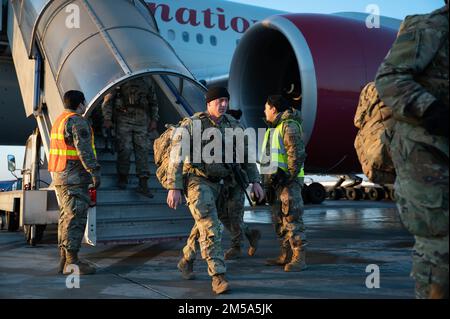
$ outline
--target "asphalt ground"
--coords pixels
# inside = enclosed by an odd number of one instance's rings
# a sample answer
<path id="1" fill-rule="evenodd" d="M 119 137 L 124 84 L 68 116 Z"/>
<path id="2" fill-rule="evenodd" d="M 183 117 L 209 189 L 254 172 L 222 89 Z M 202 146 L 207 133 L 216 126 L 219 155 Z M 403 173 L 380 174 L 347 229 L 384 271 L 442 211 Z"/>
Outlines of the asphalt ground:
<path id="1" fill-rule="evenodd" d="M 279 249 L 268 211 L 259 209 L 246 212 L 245 220 L 254 228 L 261 229 L 262 237 L 256 256 L 246 256 L 247 242 L 241 258 L 226 262 L 231 292 L 217 297 L 212 291 L 206 265 L 199 255 L 194 267 L 197 279 L 188 281 L 182 279 L 176 267 L 184 242 L 180 241 L 155 244 L 83 246 L 80 256 L 98 267 L 96 275 L 80 277 L 79 288 L 69 289 L 66 284 L 74 283 L 73 279 L 56 273 L 58 258 L 55 227 L 48 227 L 43 242 L 35 247 L 27 246 L 22 232 L 11 233 L 0 231 L 0 298 L 29 299 L 79 299 L 143 298 L 148 299 L 292 299 L 307 298 L 368 299 L 388 298 L 403 299 L 414 298 L 414 282 L 410 275 L 413 238 L 402 226 L 394 204 L 387 202 L 371 202 L 327 201 L 321 205 L 306 206 L 304 217 L 309 245 L 307 249 L 307 269 L 297 273 L 285 273 L 281 267 L 265 266 L 265 259 L 277 256 Z M 229 247 L 229 238 L 225 231 L 223 243 L 225 249 Z"/>

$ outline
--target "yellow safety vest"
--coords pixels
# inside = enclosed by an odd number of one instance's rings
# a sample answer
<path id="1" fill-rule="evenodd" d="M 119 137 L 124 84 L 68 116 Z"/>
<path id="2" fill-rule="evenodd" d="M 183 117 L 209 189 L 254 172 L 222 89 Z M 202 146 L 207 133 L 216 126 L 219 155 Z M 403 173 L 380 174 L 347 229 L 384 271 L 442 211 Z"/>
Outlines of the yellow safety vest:
<path id="1" fill-rule="evenodd" d="M 303 127 L 297 121 L 289 119 L 290 120 L 285 120 L 278 124 L 274 131 L 270 145 L 271 162 L 274 166 L 282 169 L 283 171 L 288 172 L 288 156 L 284 145 L 283 136 L 283 127 L 285 123 L 290 122 L 297 124 L 301 132 Z M 265 135 L 262 147 L 261 163 L 264 155 L 266 151 L 267 146 L 270 137 L 271 129 L 268 129 L 265 134 Z M 304 171 L 304 166 L 296 177 L 301 178 L 305 176 Z"/>

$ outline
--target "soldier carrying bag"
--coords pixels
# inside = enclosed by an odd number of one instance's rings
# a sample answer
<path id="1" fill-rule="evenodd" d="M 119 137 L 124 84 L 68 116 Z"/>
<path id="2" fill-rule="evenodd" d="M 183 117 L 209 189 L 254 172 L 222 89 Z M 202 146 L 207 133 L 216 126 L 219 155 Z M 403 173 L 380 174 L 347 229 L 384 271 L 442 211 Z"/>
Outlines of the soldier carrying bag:
<path id="1" fill-rule="evenodd" d="M 158 180 L 164 188 L 169 189 L 167 182 L 167 171 L 169 164 L 170 157 L 172 146 L 172 139 L 176 129 L 179 126 L 170 125 L 166 125 L 166 131 L 161 134 L 158 138 L 154 140 L 154 158 L 157 168 L 156 172 L 156 176 Z"/>
<path id="2" fill-rule="evenodd" d="M 390 144 L 393 134 L 394 119 L 393 118 L 392 109 L 384 104 L 381 100 L 376 89 L 374 82 L 370 82 L 364 88 L 361 93 L 353 124 L 359 129 L 354 144 L 363 172 L 371 182 L 379 184 L 393 184 L 396 176 L 395 171 L 390 152 Z"/>
<path id="3" fill-rule="evenodd" d="M 185 120 L 181 120 L 177 125 L 169 124 L 165 124 L 166 129 L 158 138 L 154 140 L 153 148 L 154 150 L 154 160 L 157 168 L 156 172 L 156 176 L 161 185 L 166 189 L 170 190 L 170 188 L 167 182 L 167 175 L 172 148 L 172 139 L 173 139 L 177 129 L 183 124 Z"/>

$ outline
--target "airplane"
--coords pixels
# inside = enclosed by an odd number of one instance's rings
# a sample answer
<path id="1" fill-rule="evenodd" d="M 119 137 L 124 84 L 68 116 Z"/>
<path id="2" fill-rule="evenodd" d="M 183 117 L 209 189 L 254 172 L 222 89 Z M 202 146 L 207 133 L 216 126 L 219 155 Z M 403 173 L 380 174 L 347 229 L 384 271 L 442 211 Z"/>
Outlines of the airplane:
<path id="1" fill-rule="evenodd" d="M 400 24 L 399 20 L 381 17 L 381 28 L 366 28 L 365 21 L 368 15 L 357 13 L 317 14 L 291 13 L 241 4 L 228 1 L 204 0 L 189 1 L 185 0 L 152 0 L 147 2 L 137 1 L 153 14 L 160 34 L 195 80 L 206 86 L 227 85 L 231 94 L 231 106 L 244 110 L 245 122 L 248 126 L 261 127 L 262 108 L 267 95 L 280 92 L 287 85 L 294 84 L 298 86 L 303 96 L 302 108 L 308 157 L 306 168 L 310 173 L 337 174 L 361 171 L 353 146 L 356 129 L 353 125 L 353 117 L 360 91 L 366 83 L 372 80 L 378 67 L 394 40 Z M 16 74 L 18 66 L 14 66 L 8 39 L 8 1 L 3 0 L 0 39 L 0 131 L 0 145 L 23 145 L 37 124 L 32 116 L 26 117 Z M 97 100 L 103 92 L 90 95 Z"/>
<path id="2" fill-rule="evenodd" d="M 360 173 L 361 169 L 353 145 L 356 133 L 353 120 L 360 92 L 366 83 L 373 80 L 376 71 L 395 39 L 400 22 L 382 17 L 378 26 L 365 24 L 368 17 L 357 13 L 319 14 L 283 12 L 225 1 L 207 0 L 2 0 L 0 42 L 0 145 L 26 145 L 23 174 L 23 191 L 3 193 L 8 205 L 3 208 L 11 217 L 8 229 L 17 229 L 20 221 L 31 244 L 36 243 L 46 225 L 56 223 L 58 218 L 57 201 L 51 183 L 44 156 L 49 152 L 51 125 L 63 110 L 62 95 L 68 90 L 80 90 L 85 94 L 87 110 L 84 115 L 91 118 L 94 126 L 101 124 L 96 116 L 105 95 L 133 77 L 151 76 L 155 83 L 160 111 L 159 131 L 164 130 L 164 123 L 174 123 L 205 108 L 204 94 L 207 86 L 227 85 L 231 96 L 230 107 L 243 110 L 242 122 L 249 127 L 262 128 L 263 106 L 268 95 L 282 93 L 288 86 L 303 97 L 300 104 L 307 155 L 305 170 L 308 174 L 343 174 Z M 184 237 L 187 232 L 186 213 L 181 211 L 168 215 L 164 208 L 166 192 L 154 179 L 155 199 L 149 202 L 137 196 L 132 190 L 116 190 L 116 172 L 113 154 L 99 153 L 98 159 L 102 168 L 102 189 L 98 191 L 96 214 L 88 231 L 88 243 L 125 243 Z M 19 219 L 13 210 L 18 199 L 22 201 Z M 107 141 L 96 138 L 96 146 Z M 128 214 L 121 214 L 125 206 Z"/>

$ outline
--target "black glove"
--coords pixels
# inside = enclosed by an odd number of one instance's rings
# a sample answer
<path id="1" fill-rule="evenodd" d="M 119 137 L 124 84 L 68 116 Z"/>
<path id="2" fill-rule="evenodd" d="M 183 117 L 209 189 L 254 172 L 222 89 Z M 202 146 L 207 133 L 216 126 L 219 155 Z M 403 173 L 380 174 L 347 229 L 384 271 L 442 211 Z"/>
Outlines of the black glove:
<path id="1" fill-rule="evenodd" d="M 449 127 L 448 122 L 449 112 L 449 108 L 444 105 L 438 101 L 435 101 L 427 110 L 424 114 L 423 119 L 423 126 L 430 134 L 440 136 L 449 137 Z"/>
<path id="2" fill-rule="evenodd" d="M 92 188 L 97 189 L 100 187 L 101 183 L 100 175 L 96 175 L 92 176 L 93 183 Z"/>
<path id="3" fill-rule="evenodd" d="M 277 173 L 272 175 L 271 176 L 271 184 L 275 186 L 284 186 L 288 185 L 290 181 L 290 177 L 289 174 L 284 171 L 280 168 L 278 168 Z"/>

